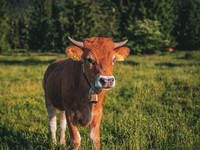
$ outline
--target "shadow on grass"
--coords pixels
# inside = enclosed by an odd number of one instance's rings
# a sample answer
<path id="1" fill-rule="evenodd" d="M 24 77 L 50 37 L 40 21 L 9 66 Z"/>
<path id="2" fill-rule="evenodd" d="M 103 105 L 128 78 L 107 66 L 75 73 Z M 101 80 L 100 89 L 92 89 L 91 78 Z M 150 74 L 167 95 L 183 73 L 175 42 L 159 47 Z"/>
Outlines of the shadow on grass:
<path id="1" fill-rule="evenodd" d="M 126 60 L 124 63 L 125 65 L 138 66 L 140 63 L 134 61 Z"/>
<path id="2" fill-rule="evenodd" d="M 175 59 L 180 59 L 189 60 L 194 59 L 193 55 L 189 53 L 185 53 L 184 56 L 178 57 Z"/>
<path id="3" fill-rule="evenodd" d="M 182 64 L 169 63 L 165 62 L 167 63 L 158 63 L 154 65 L 157 66 L 164 67 L 162 66 L 167 67 L 180 67 L 193 66 L 200 66 L 200 64 L 198 63 Z"/>
<path id="4" fill-rule="evenodd" d="M 18 149 L 50 149 L 50 143 L 49 139 L 47 139 L 46 135 L 39 133 L 30 132 L 26 131 L 9 129 L 8 127 L 4 126 L 0 126 L 0 134 L 1 148 Z M 44 140 L 41 140 L 42 139 Z"/>
<path id="5" fill-rule="evenodd" d="M 43 61 L 45 60 L 30 59 L 25 59 L 27 60 L 0 60 L 0 64 L 9 65 L 24 65 L 25 66 L 36 65 L 43 64 L 41 65 L 45 64 L 49 64 L 54 61 L 55 61 L 55 59 L 47 60 Z"/>

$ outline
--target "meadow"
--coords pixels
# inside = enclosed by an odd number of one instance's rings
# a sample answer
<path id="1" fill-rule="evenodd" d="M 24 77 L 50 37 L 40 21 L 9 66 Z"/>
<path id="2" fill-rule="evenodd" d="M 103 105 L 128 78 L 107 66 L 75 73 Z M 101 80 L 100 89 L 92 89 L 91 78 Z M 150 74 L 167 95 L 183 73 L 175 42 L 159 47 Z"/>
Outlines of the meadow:
<path id="1" fill-rule="evenodd" d="M 115 67 L 116 87 L 108 92 L 104 100 L 104 114 L 101 126 L 101 150 L 196 150 L 200 149 L 200 51 L 193 51 L 191 52 L 180 52 L 168 53 L 145 56 L 131 56 L 124 62 L 116 63 Z M 43 53 L 31 53 L 27 54 L 16 54 L 0 55 L 0 150 L 44 150 L 51 149 L 51 144 L 47 113 L 44 102 L 44 95 L 42 87 L 42 77 L 49 63 L 57 59 L 62 59 L 67 56 L 63 54 Z M 79 127 L 82 139 L 81 143 L 80 150 L 86 150 L 93 149 L 89 136 L 89 129 Z M 68 130 L 66 136 L 67 144 L 66 149 L 70 149 L 69 135 Z M 64 148 L 58 145 L 55 149 L 64 149 Z"/>

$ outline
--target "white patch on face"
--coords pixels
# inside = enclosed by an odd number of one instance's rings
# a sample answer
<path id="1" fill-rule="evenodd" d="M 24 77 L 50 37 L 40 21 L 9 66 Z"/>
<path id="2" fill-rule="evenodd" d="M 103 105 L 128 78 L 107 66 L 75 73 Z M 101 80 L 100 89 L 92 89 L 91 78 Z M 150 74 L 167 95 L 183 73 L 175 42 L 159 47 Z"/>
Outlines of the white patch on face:
<path id="1" fill-rule="evenodd" d="M 85 58 L 89 59 L 92 59 L 92 56 L 90 54 Z"/>

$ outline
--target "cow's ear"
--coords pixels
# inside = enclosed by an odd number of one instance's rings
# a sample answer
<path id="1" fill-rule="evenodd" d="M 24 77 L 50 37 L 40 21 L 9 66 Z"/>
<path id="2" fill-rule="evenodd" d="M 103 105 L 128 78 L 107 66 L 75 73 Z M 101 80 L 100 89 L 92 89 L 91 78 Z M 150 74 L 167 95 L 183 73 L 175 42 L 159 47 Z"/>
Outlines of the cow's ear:
<path id="1" fill-rule="evenodd" d="M 82 49 L 76 46 L 70 46 L 66 48 L 66 54 L 71 58 L 74 60 L 79 61 L 82 59 L 83 51 Z"/>
<path id="2" fill-rule="evenodd" d="M 116 61 L 124 61 L 125 58 L 129 55 L 130 51 L 131 50 L 127 47 L 121 47 L 117 49 L 115 49 L 116 53 Z"/>

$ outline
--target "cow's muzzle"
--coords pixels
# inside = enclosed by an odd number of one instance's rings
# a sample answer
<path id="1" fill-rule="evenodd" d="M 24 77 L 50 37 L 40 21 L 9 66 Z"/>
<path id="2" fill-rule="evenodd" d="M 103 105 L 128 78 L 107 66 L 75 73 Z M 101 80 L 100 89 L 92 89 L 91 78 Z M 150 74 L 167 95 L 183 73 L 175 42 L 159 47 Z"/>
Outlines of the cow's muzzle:
<path id="1" fill-rule="evenodd" d="M 98 76 L 97 80 L 95 84 L 95 87 L 100 88 L 102 88 L 104 90 L 108 90 L 113 87 L 115 86 L 115 80 L 114 76 Z"/>

